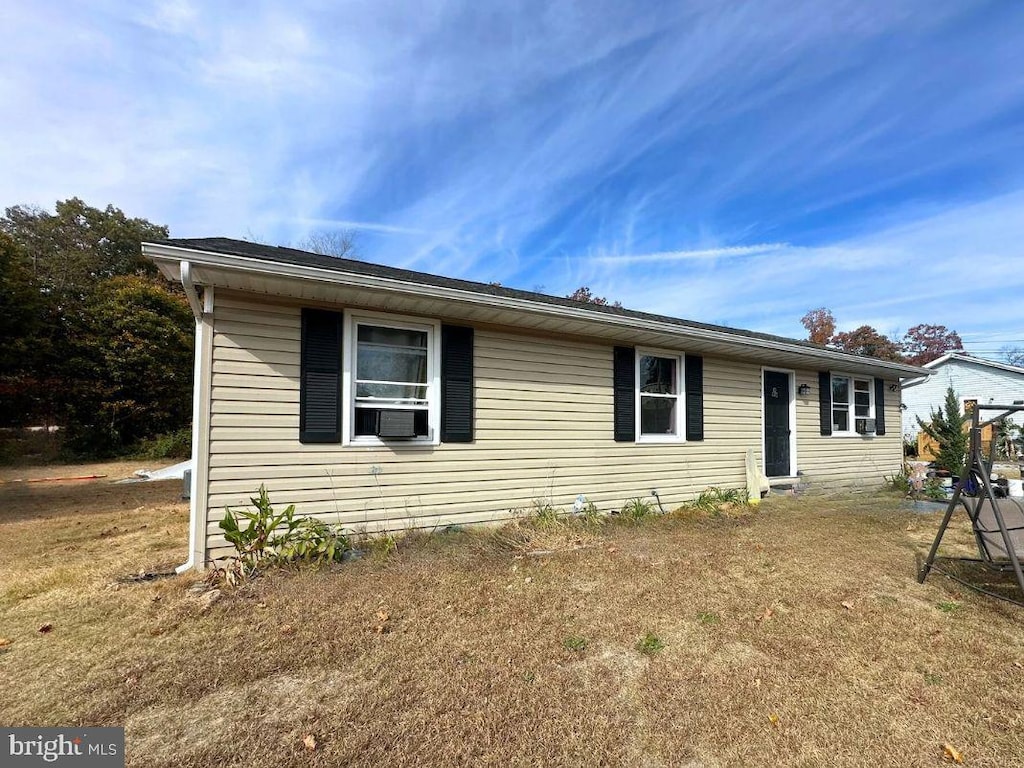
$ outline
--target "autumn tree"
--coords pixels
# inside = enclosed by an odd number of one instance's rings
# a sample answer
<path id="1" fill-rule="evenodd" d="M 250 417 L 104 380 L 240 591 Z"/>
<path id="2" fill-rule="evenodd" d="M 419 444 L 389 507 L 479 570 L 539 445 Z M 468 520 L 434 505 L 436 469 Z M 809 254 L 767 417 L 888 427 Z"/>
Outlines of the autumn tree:
<path id="1" fill-rule="evenodd" d="M 940 357 L 947 352 L 957 350 L 963 351 L 963 343 L 958 333 L 949 329 L 943 325 L 919 324 L 909 329 L 906 333 L 901 344 L 902 353 L 906 362 L 915 365 L 923 365 Z"/>
<path id="2" fill-rule="evenodd" d="M 829 346 L 848 353 L 876 358 L 889 361 L 901 361 L 902 358 L 899 347 L 896 343 L 870 326 L 864 325 L 850 332 L 841 332 L 834 335 Z"/>
<path id="3" fill-rule="evenodd" d="M 565 297 L 578 302 L 593 304 L 600 306 L 610 306 L 616 308 L 622 308 L 622 304 L 616 300 L 613 304 L 607 298 L 595 296 L 589 287 L 584 285 Z"/>
<path id="4" fill-rule="evenodd" d="M 801 319 L 802 324 L 808 332 L 808 340 L 815 344 L 826 345 L 832 340 L 836 330 L 835 319 L 831 311 L 824 307 L 808 311 Z"/>

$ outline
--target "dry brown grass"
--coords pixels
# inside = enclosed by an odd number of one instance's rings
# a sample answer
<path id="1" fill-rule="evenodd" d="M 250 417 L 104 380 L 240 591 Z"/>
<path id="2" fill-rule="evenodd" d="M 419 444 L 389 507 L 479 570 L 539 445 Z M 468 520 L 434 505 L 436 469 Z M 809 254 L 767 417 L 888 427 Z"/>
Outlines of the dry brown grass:
<path id="1" fill-rule="evenodd" d="M 0 655 L 0 722 L 20 724 L 124 724 L 130 764 L 147 766 L 409 764 L 682 765 L 939 765 L 947 741 L 974 767 L 1024 762 L 1024 611 L 969 593 L 938 577 L 921 586 L 914 581 L 914 554 L 930 541 L 938 519 L 901 513 L 892 499 L 774 499 L 755 512 L 713 519 L 696 515 L 593 530 L 557 526 L 443 535 L 408 541 L 390 558 L 365 558 L 325 572 L 284 572 L 258 579 L 203 611 L 188 590 L 195 576 L 119 586 L 117 576 L 165 567 L 183 559 L 188 511 L 168 485 L 0 487 L 0 635 L 13 641 Z M 659 653 L 640 654 L 636 641 L 650 631 L 666 644 Z M 566 648 L 567 637 L 586 640 L 583 651 Z M 302 742 L 308 734 L 317 740 L 312 752 Z M 954 538 L 969 540 L 961 525 Z"/>

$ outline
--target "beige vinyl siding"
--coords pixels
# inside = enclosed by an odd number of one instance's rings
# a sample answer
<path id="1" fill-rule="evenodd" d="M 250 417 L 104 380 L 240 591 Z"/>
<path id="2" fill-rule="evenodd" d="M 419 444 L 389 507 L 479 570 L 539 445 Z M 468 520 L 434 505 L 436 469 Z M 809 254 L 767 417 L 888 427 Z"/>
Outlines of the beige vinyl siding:
<path id="1" fill-rule="evenodd" d="M 797 396 L 797 427 L 798 467 L 812 487 L 823 488 L 848 486 L 877 487 L 884 475 L 890 475 L 898 471 L 903 461 L 901 428 L 900 392 L 889 392 L 889 385 L 897 382 L 887 380 L 885 390 L 885 412 L 886 434 L 882 436 L 822 436 L 820 431 L 817 371 L 802 371 L 797 373 L 797 385 L 808 384 L 811 388 L 811 396 L 805 397 Z"/>
<path id="2" fill-rule="evenodd" d="M 527 335 L 508 329 L 477 328 L 475 335 L 475 443 L 436 446 L 350 447 L 298 443 L 300 308 L 226 293 L 218 294 L 215 315 L 211 409 L 208 544 L 211 557 L 224 553 L 218 526 L 225 506 L 243 506 L 263 482 L 276 505 L 296 504 L 299 511 L 360 530 L 400 529 L 501 520 L 529 509 L 538 498 L 567 510 L 581 492 L 603 510 L 618 509 L 628 499 L 657 489 L 668 510 L 710 486 L 741 487 L 745 484 L 744 455 L 749 446 L 761 454 L 761 368 L 757 364 L 705 357 L 705 438 L 704 442 L 647 444 L 615 443 L 612 436 L 612 348 L 611 344 Z M 850 440 L 825 445 L 823 460 L 813 460 L 807 453 L 813 446 L 804 424 L 812 418 L 817 433 L 817 400 L 807 406 L 798 402 L 800 460 L 829 480 L 843 474 L 838 458 Z"/>

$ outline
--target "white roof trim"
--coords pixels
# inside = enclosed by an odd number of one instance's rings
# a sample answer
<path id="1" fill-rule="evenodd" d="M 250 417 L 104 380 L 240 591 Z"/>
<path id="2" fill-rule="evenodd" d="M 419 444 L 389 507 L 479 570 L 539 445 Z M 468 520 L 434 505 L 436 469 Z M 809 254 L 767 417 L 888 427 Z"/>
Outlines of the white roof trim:
<path id="1" fill-rule="evenodd" d="M 925 368 L 933 369 L 952 360 L 958 360 L 970 363 L 994 368 L 1024 375 L 1024 368 L 982 358 L 975 357 L 961 352 L 953 351 L 946 354 L 924 365 Z"/>
<path id="2" fill-rule="evenodd" d="M 175 278 L 173 271 L 184 260 L 200 265 L 230 269 L 264 275 L 307 279 L 362 288 L 391 291 L 546 315 L 669 334 L 714 342 L 781 351 L 828 363 L 870 367 L 900 376 L 930 375 L 930 371 L 923 368 L 825 349 L 812 349 L 798 343 L 787 343 L 747 336 L 742 333 L 673 324 L 662 321 L 603 313 L 580 307 L 569 307 L 521 298 L 502 296 L 405 280 L 340 271 L 157 243 L 143 243 L 143 253 L 156 261 L 167 260 L 162 270 L 168 277 Z"/>

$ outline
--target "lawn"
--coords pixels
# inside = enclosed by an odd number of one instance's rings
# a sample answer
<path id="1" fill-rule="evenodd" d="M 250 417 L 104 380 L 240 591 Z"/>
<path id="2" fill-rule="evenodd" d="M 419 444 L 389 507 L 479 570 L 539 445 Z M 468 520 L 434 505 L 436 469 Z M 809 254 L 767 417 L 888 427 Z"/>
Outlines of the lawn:
<path id="1" fill-rule="evenodd" d="M 130 766 L 506 765 L 941 765 L 947 743 L 972 767 L 1024 763 L 1024 610 L 971 593 L 936 575 L 921 586 L 913 579 L 915 555 L 929 544 L 939 519 L 900 512 L 896 498 L 773 498 L 753 512 L 684 516 L 590 530 L 561 524 L 433 535 L 400 543 L 397 553 L 365 557 L 330 570 L 275 573 L 231 591 L 215 602 L 191 591 L 196 575 L 132 583 L 131 574 L 167 570 L 185 558 L 187 506 L 178 500 L 179 483 L 111 485 L 107 481 L 0 485 L 0 636 L 10 641 L 0 652 L 0 723 L 43 725 L 125 725 Z"/>

